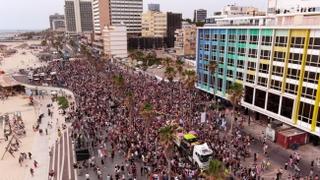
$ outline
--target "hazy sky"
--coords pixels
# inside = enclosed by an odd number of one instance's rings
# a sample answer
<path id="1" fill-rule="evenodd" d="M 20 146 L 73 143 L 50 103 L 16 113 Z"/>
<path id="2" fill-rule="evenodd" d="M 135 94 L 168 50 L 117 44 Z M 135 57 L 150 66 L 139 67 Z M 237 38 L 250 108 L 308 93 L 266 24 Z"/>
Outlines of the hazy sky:
<path id="1" fill-rule="evenodd" d="M 56 12 L 63 13 L 64 4 L 64 0 L 0 0 L 0 29 L 44 29 L 49 27 L 49 22 L 48 18 L 50 14 L 54 14 Z M 238 5 L 246 5 L 255 6 L 265 10 L 267 5 L 267 0 L 144 0 L 145 8 L 146 8 L 148 3 L 159 3 L 162 11 L 166 11 L 179 12 L 183 13 L 183 17 L 186 18 L 187 17 L 192 18 L 194 9 L 202 8 L 207 9 L 209 15 L 215 11 L 219 11 L 222 7 L 228 4 L 236 3 Z"/>

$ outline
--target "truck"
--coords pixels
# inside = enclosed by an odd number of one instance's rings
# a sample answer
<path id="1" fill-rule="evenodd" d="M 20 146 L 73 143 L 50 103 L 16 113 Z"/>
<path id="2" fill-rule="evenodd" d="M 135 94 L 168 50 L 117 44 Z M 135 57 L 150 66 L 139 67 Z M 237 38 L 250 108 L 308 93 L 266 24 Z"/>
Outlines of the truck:
<path id="1" fill-rule="evenodd" d="M 212 158 L 213 152 L 207 143 L 200 143 L 196 134 L 187 133 L 185 134 L 178 133 L 175 138 L 174 143 L 179 151 L 191 162 L 196 165 L 202 170 L 207 169 L 209 165 L 209 162 Z"/>

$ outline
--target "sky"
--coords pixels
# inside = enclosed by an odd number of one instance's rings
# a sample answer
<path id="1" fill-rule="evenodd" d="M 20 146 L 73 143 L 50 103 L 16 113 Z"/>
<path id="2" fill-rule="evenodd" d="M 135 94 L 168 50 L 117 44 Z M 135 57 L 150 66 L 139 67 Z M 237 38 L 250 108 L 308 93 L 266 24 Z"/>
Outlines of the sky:
<path id="1" fill-rule="evenodd" d="M 38 30 L 45 29 L 49 27 L 49 15 L 56 13 L 63 14 L 64 0 L 0 0 L 0 30 Z M 166 11 L 177 12 L 182 13 L 184 18 L 192 18 L 194 9 L 198 9 L 200 8 L 207 9 L 209 15 L 216 11 L 221 10 L 223 6 L 230 4 L 235 4 L 243 6 L 254 6 L 266 11 L 267 4 L 267 0 L 144 0 L 144 9 L 146 9 L 148 3 L 159 3 L 162 11 Z"/>

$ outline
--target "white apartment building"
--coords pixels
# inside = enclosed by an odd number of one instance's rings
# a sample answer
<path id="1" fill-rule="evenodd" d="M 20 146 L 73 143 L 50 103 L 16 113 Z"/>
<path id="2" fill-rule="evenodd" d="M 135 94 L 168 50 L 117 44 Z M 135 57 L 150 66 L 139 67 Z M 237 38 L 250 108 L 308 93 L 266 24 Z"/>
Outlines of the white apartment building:
<path id="1" fill-rule="evenodd" d="M 127 46 L 127 29 L 125 25 L 124 24 L 120 24 L 118 25 L 110 26 L 106 26 L 103 31 L 103 38 L 104 50 L 104 54 L 110 57 L 119 57 L 121 58 L 128 57 Z"/>
<path id="2" fill-rule="evenodd" d="M 145 37 L 166 37 L 167 33 L 167 14 L 162 12 L 154 11 L 148 11 L 142 14 L 142 36 Z"/>
<path id="3" fill-rule="evenodd" d="M 143 11 L 143 0 L 109 0 L 110 9 L 111 25 L 118 25 L 122 23 L 123 22 L 127 27 L 127 32 L 129 36 L 133 35 L 140 35 L 141 33 L 141 15 Z"/>

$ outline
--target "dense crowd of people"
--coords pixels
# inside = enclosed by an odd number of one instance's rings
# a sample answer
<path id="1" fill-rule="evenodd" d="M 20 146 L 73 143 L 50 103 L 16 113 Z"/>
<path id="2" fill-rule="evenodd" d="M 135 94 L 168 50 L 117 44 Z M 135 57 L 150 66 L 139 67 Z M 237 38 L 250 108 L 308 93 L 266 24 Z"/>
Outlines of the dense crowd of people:
<path id="1" fill-rule="evenodd" d="M 200 113 L 205 107 L 204 102 L 210 101 L 207 95 L 193 88 L 187 88 L 180 82 L 172 83 L 157 79 L 148 75 L 118 66 L 110 62 L 100 63 L 104 67 L 99 69 L 88 61 L 77 60 L 65 63 L 51 62 L 48 66 L 36 69 L 35 73 L 43 72 L 47 74 L 51 72 L 58 72 L 51 80 L 51 85 L 67 88 L 74 92 L 77 108 L 72 107 L 69 116 L 73 119 L 72 123 L 73 129 L 72 137 L 77 141 L 76 147 L 86 146 L 99 154 L 99 158 L 95 157 L 75 167 L 94 168 L 98 178 L 102 177 L 101 167 L 106 157 L 114 158 L 116 152 L 125 158 L 125 164 L 109 168 L 115 168 L 114 175 L 104 174 L 104 177 L 119 179 L 135 179 L 139 176 L 157 176 L 168 180 L 167 162 L 164 151 L 159 139 L 158 130 L 169 122 L 175 122 L 187 132 L 196 131 L 199 138 L 202 142 L 207 142 L 213 151 L 214 158 L 220 160 L 224 165 L 230 177 L 235 177 L 241 179 L 259 179 L 263 171 L 269 168 L 270 164 L 269 158 L 259 164 L 256 159 L 257 154 L 249 152 L 253 138 L 243 132 L 236 125 L 232 135 L 228 136 L 226 125 L 226 116 L 225 111 L 209 110 L 207 116 L 206 122 L 202 123 L 200 119 Z M 200 176 L 200 170 L 178 151 L 174 151 L 170 162 L 172 171 L 171 177 L 178 179 L 194 179 Z M 147 121 L 141 112 L 146 103 L 151 104 L 155 115 Z M 250 167 L 243 164 L 248 157 L 254 157 L 254 161 Z M 114 77 L 123 77 L 123 83 L 117 82 Z M 41 80 L 35 83 L 42 83 Z"/>

